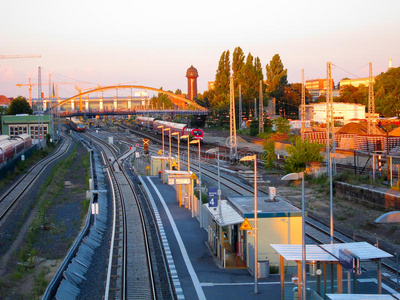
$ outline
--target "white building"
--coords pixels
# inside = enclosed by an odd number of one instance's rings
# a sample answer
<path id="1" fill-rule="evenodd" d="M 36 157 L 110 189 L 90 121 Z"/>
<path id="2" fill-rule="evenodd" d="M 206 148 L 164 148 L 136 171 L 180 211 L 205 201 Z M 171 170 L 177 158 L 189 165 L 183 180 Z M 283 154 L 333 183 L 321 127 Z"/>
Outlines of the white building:
<path id="1" fill-rule="evenodd" d="M 366 119 L 365 105 L 352 103 L 348 103 L 334 102 L 333 104 L 334 120 L 342 123 L 343 124 L 347 124 L 350 120 L 359 119 Z M 326 123 L 326 113 L 327 103 L 325 102 L 323 103 L 317 103 L 309 104 L 305 106 L 306 115 L 305 119 L 313 122 L 322 123 Z"/>

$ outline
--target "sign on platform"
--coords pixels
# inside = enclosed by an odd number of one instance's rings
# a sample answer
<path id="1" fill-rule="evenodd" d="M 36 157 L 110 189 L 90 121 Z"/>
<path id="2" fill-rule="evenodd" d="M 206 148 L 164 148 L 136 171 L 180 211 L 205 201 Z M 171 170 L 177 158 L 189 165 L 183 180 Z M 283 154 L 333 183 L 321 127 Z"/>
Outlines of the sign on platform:
<path id="1" fill-rule="evenodd" d="M 355 274 L 355 272 L 359 273 L 361 271 L 360 264 L 360 260 L 358 256 L 357 256 L 347 249 L 339 249 L 339 262 L 343 267 L 344 268 L 348 270 L 352 270 Z"/>
<path id="2" fill-rule="evenodd" d="M 253 228 L 247 218 L 245 218 L 245 219 L 241 225 L 240 228 L 240 230 L 252 230 Z"/>
<path id="3" fill-rule="evenodd" d="M 218 205 L 218 189 L 216 188 L 209 188 L 208 191 L 209 207 L 217 207 Z"/>

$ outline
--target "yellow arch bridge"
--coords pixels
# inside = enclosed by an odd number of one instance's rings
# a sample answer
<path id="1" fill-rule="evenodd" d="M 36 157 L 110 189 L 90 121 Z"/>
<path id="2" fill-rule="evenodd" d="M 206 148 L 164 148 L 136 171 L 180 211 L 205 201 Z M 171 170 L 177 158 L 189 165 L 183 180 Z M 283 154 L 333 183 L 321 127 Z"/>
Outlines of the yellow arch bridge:
<path id="1" fill-rule="evenodd" d="M 114 85 L 110 86 L 100 86 L 87 91 L 82 92 L 67 99 L 59 101 L 55 104 L 49 101 L 51 110 L 59 106 L 75 101 L 75 99 L 79 99 L 79 111 L 83 113 L 83 101 L 82 97 L 96 92 L 100 92 L 108 90 L 129 89 L 136 89 L 149 90 L 168 95 L 172 102 L 174 104 L 181 108 L 192 110 L 202 111 L 206 112 L 207 109 L 193 101 L 185 98 L 181 95 L 177 95 L 170 92 L 155 88 L 146 86 L 138 85 Z M 100 98 L 100 111 L 103 110 L 102 103 L 104 99 Z M 135 110 L 128 105 L 128 111 Z M 146 112 L 149 107 L 145 108 Z M 114 101 L 118 101 L 118 99 L 114 99 Z"/>

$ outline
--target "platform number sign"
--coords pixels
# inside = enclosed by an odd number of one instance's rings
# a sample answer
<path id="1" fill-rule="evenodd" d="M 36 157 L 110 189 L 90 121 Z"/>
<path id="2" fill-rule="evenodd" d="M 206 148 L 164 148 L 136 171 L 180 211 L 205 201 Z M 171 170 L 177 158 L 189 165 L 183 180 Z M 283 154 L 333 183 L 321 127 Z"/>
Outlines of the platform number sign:
<path id="1" fill-rule="evenodd" d="M 210 207 L 217 207 L 218 205 L 218 189 L 216 188 L 209 188 L 208 191 L 209 208 Z"/>

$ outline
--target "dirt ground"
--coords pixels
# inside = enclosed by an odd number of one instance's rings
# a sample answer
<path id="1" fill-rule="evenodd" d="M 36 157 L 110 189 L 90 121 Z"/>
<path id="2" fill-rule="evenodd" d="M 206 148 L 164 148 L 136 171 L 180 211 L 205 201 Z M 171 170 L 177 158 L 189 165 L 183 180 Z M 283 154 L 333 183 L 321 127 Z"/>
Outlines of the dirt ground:
<path id="1" fill-rule="evenodd" d="M 45 222 L 39 225 L 39 229 L 33 239 L 29 237 L 29 233 L 35 225 L 39 211 L 37 207 L 33 210 L 8 251 L 2 258 L 7 263 L 0 268 L 0 299 L 40 299 L 41 295 L 59 267 L 66 253 L 80 230 L 82 224 L 83 208 L 82 202 L 85 198 L 87 183 L 83 181 L 84 171 L 82 167 L 82 160 L 87 153 L 83 146 L 79 145 L 66 173 L 62 178 L 54 178 L 48 187 L 53 190 L 57 184 L 61 189 L 54 199 L 53 203 L 45 212 Z M 30 250 L 26 262 L 22 257 L 27 248 L 35 250 Z M 42 179 L 39 184 L 44 183 L 46 179 Z"/>

